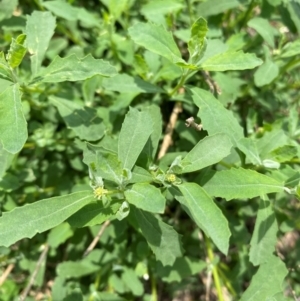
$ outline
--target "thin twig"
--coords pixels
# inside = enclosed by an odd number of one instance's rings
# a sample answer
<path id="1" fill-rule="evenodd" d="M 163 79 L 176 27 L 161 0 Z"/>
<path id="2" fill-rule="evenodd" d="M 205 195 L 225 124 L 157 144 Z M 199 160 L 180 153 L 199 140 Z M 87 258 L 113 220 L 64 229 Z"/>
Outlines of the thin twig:
<path id="1" fill-rule="evenodd" d="M 219 96 L 222 92 L 221 93 L 221 89 L 217 83 L 212 79 L 208 71 L 201 71 L 201 72 L 204 77 L 205 82 L 207 83 L 210 89 L 210 91 L 213 95 L 216 92 Z"/>
<path id="2" fill-rule="evenodd" d="M 170 117 L 169 122 L 167 126 L 164 138 L 158 155 L 158 159 L 162 158 L 166 153 L 172 142 L 172 136 L 178 117 L 179 113 L 183 112 L 182 111 L 182 106 L 180 102 L 177 102 L 174 107 Z"/>
<path id="3" fill-rule="evenodd" d="M 41 254 L 37 263 L 34 271 L 31 276 L 30 280 L 26 287 L 23 291 L 20 297 L 20 301 L 24 301 L 26 298 L 31 288 L 34 283 L 38 273 L 45 258 L 47 254 L 49 249 L 49 245 L 45 243 L 44 248 L 44 249 Z"/>
<path id="4" fill-rule="evenodd" d="M 108 219 L 102 226 L 99 231 L 98 233 L 89 246 L 86 250 L 83 255 L 83 257 L 87 256 L 95 247 L 99 240 L 103 234 L 105 230 L 110 223 L 110 222 Z"/>
<path id="5" fill-rule="evenodd" d="M 7 278 L 14 267 L 14 264 L 10 263 L 12 264 L 9 264 L 2 275 L 1 274 L 0 281 L 0 286 L 5 282 L 6 278 Z"/>
<path id="6" fill-rule="evenodd" d="M 195 122 L 193 117 L 188 117 L 190 118 L 186 119 L 186 123 L 184 124 L 188 127 L 191 127 L 197 130 L 197 131 L 201 131 L 202 129 L 202 124 L 199 124 L 195 123 Z"/>

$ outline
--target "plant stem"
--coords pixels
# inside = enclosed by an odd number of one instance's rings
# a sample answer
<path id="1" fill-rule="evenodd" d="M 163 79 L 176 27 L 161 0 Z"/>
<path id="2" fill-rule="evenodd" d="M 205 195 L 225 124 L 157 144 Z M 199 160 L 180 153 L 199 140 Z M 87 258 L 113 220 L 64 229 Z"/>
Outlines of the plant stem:
<path id="1" fill-rule="evenodd" d="M 151 272 L 151 301 L 155 301 L 159 300 L 157 298 L 157 293 L 156 280 L 153 274 Z"/>
<path id="2" fill-rule="evenodd" d="M 224 301 L 224 300 L 221 287 L 220 280 L 218 272 L 216 265 L 214 265 L 212 270 L 215 286 L 217 291 L 218 299 L 220 301 Z M 207 253 L 211 264 L 214 260 L 214 254 L 212 250 L 210 240 L 205 236 L 206 245 L 207 249 Z"/>

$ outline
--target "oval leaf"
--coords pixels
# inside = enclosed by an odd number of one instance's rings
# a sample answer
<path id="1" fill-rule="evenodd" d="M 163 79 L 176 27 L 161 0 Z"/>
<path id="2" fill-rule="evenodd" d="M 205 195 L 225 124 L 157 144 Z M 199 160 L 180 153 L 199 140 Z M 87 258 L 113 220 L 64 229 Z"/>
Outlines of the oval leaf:
<path id="1" fill-rule="evenodd" d="M 282 192 L 284 188 L 283 184 L 265 175 L 259 173 L 253 170 L 246 169 L 240 168 L 231 168 L 233 169 L 216 172 L 204 185 L 205 190 L 212 196 L 225 198 L 227 200 L 242 198 L 241 199 L 256 197 L 264 194 L 276 192 Z"/>
<path id="2" fill-rule="evenodd" d="M 209 236 L 222 253 L 227 254 L 229 246 L 229 239 L 231 235 L 228 225 L 228 221 L 227 220 L 220 209 L 202 187 L 195 183 L 183 183 L 185 184 L 178 185 L 178 187 L 183 196 L 176 197 L 177 200 L 182 204 L 185 209 L 191 216 L 199 227 Z"/>

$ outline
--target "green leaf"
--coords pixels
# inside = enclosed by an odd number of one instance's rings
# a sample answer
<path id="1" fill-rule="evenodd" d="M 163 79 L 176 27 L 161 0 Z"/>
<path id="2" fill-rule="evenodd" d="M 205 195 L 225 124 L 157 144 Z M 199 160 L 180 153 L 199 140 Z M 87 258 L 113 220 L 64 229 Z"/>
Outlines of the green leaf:
<path id="1" fill-rule="evenodd" d="M 160 189 L 157 188 L 147 183 L 135 183 L 131 189 L 126 190 L 124 194 L 128 202 L 143 210 L 155 213 L 163 213 L 165 209 L 165 205 L 166 201 L 165 197 L 162 195 Z"/>
<path id="2" fill-rule="evenodd" d="M 10 18 L 13 14 L 13 13 L 16 8 L 18 4 L 18 0 L 2 0 L 1 3 L 0 17 L 0 21 L 4 19 Z"/>
<path id="3" fill-rule="evenodd" d="M 107 77 L 113 76 L 117 73 L 115 68 L 107 62 L 101 59 L 96 59 L 89 55 L 81 59 L 77 58 L 75 54 L 71 54 L 70 56 L 63 58 L 56 56 L 49 66 L 44 69 L 34 78 L 32 82 L 53 82 L 75 81 L 84 80 L 91 77 L 95 75 L 99 75 Z"/>
<path id="4" fill-rule="evenodd" d="M 160 260 L 163 266 L 169 265 L 173 265 L 177 257 L 182 257 L 182 252 L 181 239 L 179 234 L 170 226 L 156 218 L 153 214 L 132 207 L 131 211 L 132 210 L 135 217 L 144 237 L 146 238 L 148 244 L 154 253 L 157 260 Z"/>
<path id="5" fill-rule="evenodd" d="M 269 22 L 268 20 L 258 17 L 254 18 L 253 18 L 249 21 L 248 22 L 248 26 L 253 28 L 260 34 L 264 41 L 265 41 L 273 48 L 275 47 L 274 40 L 275 32 L 273 27 Z"/>
<path id="6" fill-rule="evenodd" d="M 254 232 L 251 239 L 250 246 L 251 244 L 250 253 L 250 261 L 256 266 L 267 262 L 274 252 L 277 239 L 278 226 L 275 218 L 275 214 L 273 210 L 271 202 L 268 200 L 261 199 L 258 213 L 255 224 Z"/>
<path id="7" fill-rule="evenodd" d="M 298 146 L 286 145 L 283 146 L 278 148 L 274 150 L 270 153 L 271 157 L 269 158 L 274 159 L 278 162 L 286 162 L 291 160 L 296 157 L 297 157 L 298 151 L 299 150 Z"/>
<path id="8" fill-rule="evenodd" d="M 165 24 L 165 16 L 167 15 L 176 14 L 177 11 L 183 8 L 184 8 L 184 4 L 177 0 L 163 0 L 165 1 L 157 0 L 153 0 L 149 2 L 142 6 L 141 13 L 150 21 L 159 24 Z"/>
<path id="9" fill-rule="evenodd" d="M 238 148 L 245 154 L 247 158 L 252 164 L 257 165 L 262 165 L 262 162 L 260 158 L 259 152 L 257 146 L 256 141 L 248 137 L 246 138 L 247 137 L 240 139 L 238 142 Z"/>
<path id="10" fill-rule="evenodd" d="M 3 214 L 0 220 L 0 245 L 8 247 L 17 241 L 24 238 L 32 238 L 37 233 L 41 233 L 58 225 L 81 208 L 93 200 L 95 200 L 90 190 L 86 191 L 82 191 L 67 195 L 46 199 L 17 208 L 9 212 Z M 19 227 L 21 223 L 23 227 Z"/>
<path id="11" fill-rule="evenodd" d="M 239 70 L 252 69 L 262 64 L 263 62 L 261 59 L 257 58 L 255 54 L 251 53 L 245 53 L 242 51 L 229 51 L 216 55 L 205 60 L 200 64 L 199 68 L 209 71 L 218 71 L 235 70 Z"/>
<path id="12" fill-rule="evenodd" d="M 274 192 L 282 192 L 284 188 L 283 184 L 274 179 L 267 176 L 259 173 L 253 170 L 240 168 L 233 168 L 229 170 L 219 171 L 214 174 L 204 185 L 205 190 L 212 196 L 225 198 L 226 200 L 251 198 Z"/>
<path id="13" fill-rule="evenodd" d="M 142 283 L 137 276 L 133 269 L 131 269 L 124 267 L 123 270 L 121 277 L 123 281 L 126 285 L 130 291 L 135 296 L 142 296 L 144 292 L 144 287 Z"/>
<path id="14" fill-rule="evenodd" d="M 237 146 L 240 139 L 244 137 L 242 128 L 239 124 L 235 117 L 233 116 L 232 112 L 224 108 L 224 107 L 210 92 L 194 87 L 189 90 L 192 98 L 194 102 L 199 108 L 198 116 L 200 117 L 204 129 L 208 132 L 210 136 L 221 132 L 229 136 L 234 146 Z"/>
<path id="15" fill-rule="evenodd" d="M 175 263 L 171 266 L 167 266 L 163 267 L 158 264 L 157 269 L 156 267 L 156 272 L 161 279 L 165 282 L 169 283 L 174 282 L 179 282 L 188 277 L 192 275 L 194 275 L 200 272 L 207 267 L 207 266 L 206 262 L 197 258 L 187 257 L 181 257 L 176 259 Z"/>
<path id="16" fill-rule="evenodd" d="M 224 12 L 230 9 L 240 6 L 240 2 L 236 0 L 228 0 L 224 1 L 214 0 L 211 0 L 203 2 L 198 6 L 197 12 L 203 16 L 207 16 L 216 15 Z"/>
<path id="17" fill-rule="evenodd" d="M 32 75 L 35 76 L 39 71 L 51 38 L 53 36 L 56 25 L 56 20 L 54 16 L 49 12 L 34 11 L 31 16 L 27 16 L 27 21 L 26 26 L 25 33 L 27 37 L 26 42 L 27 47 L 30 54 Z"/>
<path id="18" fill-rule="evenodd" d="M 6 57 L 10 67 L 13 68 L 15 68 L 19 66 L 23 59 L 25 55 L 27 50 L 25 46 L 24 45 L 25 39 L 26 41 L 26 35 L 24 34 L 20 34 L 16 39 L 12 39 L 12 42 L 8 51 L 7 57 Z"/>
<path id="19" fill-rule="evenodd" d="M 288 43 L 283 47 L 281 57 L 284 58 L 295 56 L 299 54 L 300 54 L 300 39 L 298 39 L 292 42 Z"/>
<path id="20" fill-rule="evenodd" d="M 203 230 L 207 236 L 209 236 L 221 252 L 226 255 L 228 251 L 229 245 L 229 239 L 231 235 L 228 225 L 228 221 L 227 220 L 220 209 L 202 187 L 195 183 L 184 183 L 177 186 L 184 197 L 177 197 L 177 199 L 183 206 L 199 227 L 199 228 Z"/>
<path id="21" fill-rule="evenodd" d="M 120 132 L 118 144 L 118 157 L 122 163 L 124 168 L 131 170 L 135 163 L 139 155 L 142 151 L 148 139 L 153 131 L 152 124 L 152 120 L 150 114 L 146 111 L 141 111 L 141 112 L 136 109 L 130 107 L 129 112 L 127 113 Z"/>
<path id="22" fill-rule="evenodd" d="M 171 33 L 166 30 L 163 26 L 154 24 L 138 22 L 128 29 L 129 33 L 131 37 L 135 43 L 142 46 L 151 51 L 164 57 L 170 61 L 175 64 L 177 63 L 186 64 L 184 60 L 181 58 L 181 54 L 175 42 Z"/>
<path id="23" fill-rule="evenodd" d="M 8 64 L 6 60 L 3 52 L 0 52 L 0 78 L 13 82 L 14 82 L 14 80 L 12 76 L 12 73 Z"/>
<path id="24" fill-rule="evenodd" d="M 135 165 L 132 171 L 132 177 L 130 181 L 130 183 L 145 183 L 145 182 L 149 183 L 153 181 L 153 177 L 148 171 L 143 168 L 139 167 L 140 166 Z"/>
<path id="25" fill-rule="evenodd" d="M 105 207 L 102 202 L 93 202 L 88 204 L 79 210 L 74 214 L 70 217 L 67 220 L 71 227 L 78 228 L 97 225 L 102 223 L 113 218 L 119 209 L 122 204 L 118 201 L 114 200 L 110 202 L 109 206 Z"/>
<path id="26" fill-rule="evenodd" d="M 51 230 L 48 235 L 47 241 L 50 247 L 54 248 L 55 249 L 60 245 L 65 242 L 68 238 L 72 237 L 74 233 L 69 224 L 64 222 Z"/>
<path id="27" fill-rule="evenodd" d="M 207 23 L 205 19 L 204 18 L 200 18 L 194 22 L 191 28 L 191 37 L 188 43 L 188 48 L 190 56 L 189 59 L 189 63 L 194 64 L 192 65 L 197 65 L 203 56 L 206 49 L 206 35 L 208 31 Z"/>
<path id="28" fill-rule="evenodd" d="M 97 112 L 95 109 L 81 106 L 73 101 L 51 96 L 49 99 L 57 108 L 60 114 L 69 128 L 73 130 L 79 138 L 90 141 L 94 141 L 98 140 L 103 137 L 105 129 L 104 125 L 101 118 L 97 116 Z"/>
<path id="29" fill-rule="evenodd" d="M 112 91 L 116 91 L 122 93 L 160 93 L 165 91 L 161 89 L 161 88 L 154 85 L 145 81 L 138 77 L 133 77 L 126 74 L 118 74 L 112 78 L 108 78 L 103 80 L 102 85 L 105 89 Z"/>
<path id="30" fill-rule="evenodd" d="M 46 9 L 50 11 L 54 14 L 65 19 L 70 21 L 74 21 L 77 20 L 78 16 L 78 9 L 74 7 L 67 2 L 57 0 L 59 1 L 47 1 L 42 3 L 42 4 Z"/>
<path id="31" fill-rule="evenodd" d="M 160 138 L 161 138 L 162 132 L 162 118 L 160 108 L 156 105 L 152 104 L 152 105 L 146 108 L 145 111 L 148 112 L 152 120 L 152 125 L 153 131 L 150 136 L 145 146 L 143 151 L 148 155 L 148 157 L 154 160 L 157 150 Z"/>
<path id="32" fill-rule="evenodd" d="M 23 113 L 22 106 L 19 89 L 19 86 L 16 84 L 10 86 L 0 94 L 0 108 L 1 106 L 0 115 L 0 140 L 2 143 L 3 149 L 13 154 L 18 153 L 22 148 L 26 141 L 28 136 L 27 131 L 27 123 Z"/>
<path id="33" fill-rule="evenodd" d="M 232 144 L 228 136 L 223 134 L 214 134 L 216 135 L 206 137 L 198 142 L 195 146 L 183 159 L 181 163 L 183 167 L 182 173 L 186 173 L 195 171 L 211 165 L 217 163 L 228 155 L 229 155 L 231 150 Z"/>
<path id="34" fill-rule="evenodd" d="M 98 148 L 91 145 L 87 145 L 87 147 L 84 151 L 84 157 L 83 162 L 89 166 L 93 171 L 95 175 L 114 182 L 120 185 L 122 182 L 122 173 L 123 173 L 121 165 L 116 154 L 112 153 L 104 152 L 102 148 L 96 149 Z"/>
<path id="35" fill-rule="evenodd" d="M 265 85 L 269 84 L 278 76 L 279 72 L 279 68 L 276 63 L 275 63 L 268 58 L 266 58 L 266 61 L 258 68 L 254 74 L 254 82 L 257 87 L 261 87 Z"/>
<path id="36" fill-rule="evenodd" d="M 1 144 L 0 145 L 0 179 L 2 179 L 7 169 L 9 168 L 12 161 L 14 157 L 13 154 L 12 154 L 4 149 L 3 148 Z"/>
<path id="37" fill-rule="evenodd" d="M 283 292 L 283 283 L 284 279 L 288 273 L 288 271 L 285 266 L 285 265 L 279 258 L 274 256 L 270 256 L 269 261 L 265 263 L 260 266 L 257 272 L 253 277 L 249 286 L 241 297 L 240 301 L 247 301 L 268 300 L 273 300 L 268 298 L 270 298 L 280 292 Z"/>

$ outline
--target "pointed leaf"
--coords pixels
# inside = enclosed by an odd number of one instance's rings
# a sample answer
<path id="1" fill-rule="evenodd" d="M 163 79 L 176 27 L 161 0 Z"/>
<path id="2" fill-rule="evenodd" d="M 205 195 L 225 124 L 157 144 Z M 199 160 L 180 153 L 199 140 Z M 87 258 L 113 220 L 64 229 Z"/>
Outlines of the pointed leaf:
<path id="1" fill-rule="evenodd" d="M 177 198 L 179 202 L 183 205 L 199 227 L 209 236 L 221 252 L 226 255 L 228 251 L 229 245 L 229 238 L 231 235 L 228 225 L 228 221 L 227 220 L 220 209 L 202 187 L 195 183 L 182 183 L 184 184 L 178 185 L 178 187 L 183 196 Z"/>
<path id="2" fill-rule="evenodd" d="M 192 98 L 194 102 L 199 108 L 198 116 L 200 117 L 204 129 L 207 130 L 210 136 L 220 132 L 225 134 L 229 136 L 234 146 L 237 146 L 239 140 L 244 137 L 242 128 L 236 119 L 233 115 L 231 111 L 227 110 L 211 93 L 202 89 L 197 88 L 193 88 L 189 90 L 191 94 Z"/>
<path id="3" fill-rule="evenodd" d="M 3 214 L 0 220 L 0 245 L 8 247 L 17 241 L 24 238 L 32 238 L 37 233 L 41 233 L 58 225 L 81 208 L 93 200 L 95 200 L 90 190 L 86 191 L 82 191 L 67 195 L 41 200 L 32 204 L 28 204 L 22 207 L 19 207 L 9 212 Z M 21 223 L 23 227 L 20 227 Z"/>
<path id="4" fill-rule="evenodd" d="M 180 63 L 185 64 L 184 60 L 181 58 L 181 54 L 175 42 L 171 33 L 166 30 L 163 26 L 154 24 L 146 23 L 142 23 L 138 22 L 128 29 L 129 33 L 131 37 L 135 43 L 144 47 L 152 52 L 156 53 L 164 57 L 175 64 Z"/>
<path id="5" fill-rule="evenodd" d="M 211 165 L 217 163 L 228 155 L 229 155 L 231 150 L 232 144 L 228 136 L 223 134 L 214 134 L 216 135 L 206 137 L 198 142 L 195 146 L 183 159 L 181 163 L 183 167 L 182 173 L 192 172 L 203 168 Z"/>
<path id="6" fill-rule="evenodd" d="M 12 39 L 12 42 L 8 51 L 7 58 L 7 60 L 11 68 L 15 68 L 19 66 L 22 61 L 24 56 L 25 56 L 27 50 L 24 44 L 26 37 L 26 35 L 24 34 L 20 34 L 16 39 Z"/>
<path id="7" fill-rule="evenodd" d="M 142 151 L 145 145 L 153 130 L 152 127 L 152 119 L 147 111 L 143 111 L 141 112 L 136 109 L 130 107 L 129 112 L 128 112 L 122 125 L 118 143 L 118 157 L 123 164 L 123 168 L 131 170 L 135 163 L 139 155 Z"/>
<path id="8" fill-rule="evenodd" d="M 77 8 L 74 7 L 67 2 L 59 0 L 57 1 L 47 1 L 41 4 L 43 5 L 43 6 L 56 15 L 70 21 L 74 21 L 77 20 L 78 14 L 79 13 Z"/>
<path id="9" fill-rule="evenodd" d="M 241 297 L 240 301 L 247 301 L 268 300 L 272 300 L 270 298 L 278 293 L 283 292 L 283 283 L 284 279 L 288 273 L 288 271 L 285 266 L 285 265 L 279 258 L 272 255 L 266 263 L 262 264 L 259 268 L 257 272 L 253 277 L 251 281 L 250 285 Z"/>
<path id="10" fill-rule="evenodd" d="M 274 179 L 267 176 L 259 173 L 253 170 L 240 168 L 233 168 L 229 170 L 219 171 L 214 174 L 204 185 L 205 190 L 212 196 L 225 198 L 226 200 L 251 198 L 274 192 L 282 192 L 284 188 L 283 184 Z"/>
<path id="11" fill-rule="evenodd" d="M 254 232 L 251 239 L 250 246 L 251 244 L 250 253 L 250 261 L 256 266 L 267 262 L 274 252 L 277 239 L 277 235 L 278 227 L 276 220 L 274 211 L 273 211 L 271 202 L 268 200 L 261 199 L 258 213 L 255 224 Z"/>
<path id="12" fill-rule="evenodd" d="M 103 80 L 102 85 L 105 89 L 112 91 L 116 91 L 122 93 L 154 93 L 165 92 L 161 88 L 150 83 L 145 81 L 138 77 L 132 77 L 126 74 L 119 74 L 111 78 L 107 78 Z"/>
<path id="13" fill-rule="evenodd" d="M 146 239 L 148 244 L 154 253 L 156 257 L 156 259 L 161 261 L 163 266 L 169 265 L 173 265 L 177 257 L 182 257 L 182 251 L 181 240 L 180 236 L 172 227 L 156 218 L 152 213 L 149 213 L 133 207 L 132 210 L 143 235 Z"/>
<path id="14" fill-rule="evenodd" d="M 0 108 L 1 106 L 0 115 L 0 141 L 2 142 L 3 148 L 9 152 L 14 154 L 20 151 L 25 143 L 28 137 L 27 130 L 27 123 L 23 113 L 22 106 L 19 89 L 19 86 L 16 84 L 10 86 L 0 94 Z"/>
<path id="15" fill-rule="evenodd" d="M 160 189 L 157 188 L 147 183 L 137 183 L 132 186 L 132 188 L 125 191 L 125 196 L 128 202 L 143 210 L 155 213 L 163 213 L 165 209 L 165 205 L 166 201 L 165 197 L 162 195 Z"/>
<path id="16" fill-rule="evenodd" d="M 25 33 L 27 37 L 26 42 L 27 47 L 30 54 L 32 75 L 35 76 L 39 72 L 40 68 L 51 38 L 53 36 L 56 25 L 56 20 L 54 16 L 49 12 L 34 11 L 31 15 L 27 17 L 27 21 L 26 26 Z"/>
<path id="17" fill-rule="evenodd" d="M 300 39 L 298 39 L 285 45 L 282 50 L 284 52 L 281 55 L 282 58 L 291 57 L 300 54 Z"/>
<path id="18" fill-rule="evenodd" d="M 263 62 L 261 59 L 257 58 L 255 54 L 249 53 L 245 53 L 242 51 L 228 51 L 223 53 L 216 55 L 204 61 L 200 64 L 200 68 L 204 70 L 211 71 L 218 71 L 235 70 L 239 70 L 252 69 L 262 64 Z"/>
<path id="19" fill-rule="evenodd" d="M 96 59 L 89 55 L 81 59 L 77 58 L 75 54 L 71 54 L 70 56 L 63 58 L 56 56 L 49 66 L 41 71 L 38 76 L 34 78 L 32 82 L 54 82 L 75 81 L 84 80 L 91 77 L 95 75 L 99 75 L 103 76 L 108 77 L 116 75 L 116 69 L 111 65 L 107 62 L 101 59 Z"/>
<path id="20" fill-rule="evenodd" d="M 206 49 L 206 35 L 208 31 L 207 23 L 205 19 L 204 18 L 200 18 L 194 22 L 191 29 L 191 37 L 188 43 L 188 48 L 190 56 L 189 61 L 189 63 L 196 65 L 197 65 L 203 56 Z"/>

